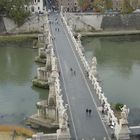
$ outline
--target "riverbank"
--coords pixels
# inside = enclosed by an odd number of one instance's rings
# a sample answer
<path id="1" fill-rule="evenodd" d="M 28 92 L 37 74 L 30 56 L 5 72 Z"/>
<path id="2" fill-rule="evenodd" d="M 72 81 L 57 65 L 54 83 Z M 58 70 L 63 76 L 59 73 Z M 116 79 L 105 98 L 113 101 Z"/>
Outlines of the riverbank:
<path id="1" fill-rule="evenodd" d="M 14 138 L 14 140 L 25 140 L 29 137 L 33 137 L 32 136 L 35 132 L 32 131 L 32 130 L 19 126 L 13 125 L 9 126 L 11 125 L 0 125 L 0 140 L 12 140 L 10 139 Z"/>
<path id="2" fill-rule="evenodd" d="M 140 30 L 121 30 L 117 31 L 105 31 L 91 32 L 81 32 L 81 34 L 83 37 L 86 36 L 91 36 L 95 37 L 102 36 L 114 36 L 129 35 L 140 35 Z"/>
<path id="3" fill-rule="evenodd" d="M 38 35 L 39 34 L 10 34 L 6 35 L 0 35 L 0 42 L 9 41 L 7 42 L 12 41 L 18 42 L 16 41 L 22 41 L 28 39 L 37 39 Z"/>

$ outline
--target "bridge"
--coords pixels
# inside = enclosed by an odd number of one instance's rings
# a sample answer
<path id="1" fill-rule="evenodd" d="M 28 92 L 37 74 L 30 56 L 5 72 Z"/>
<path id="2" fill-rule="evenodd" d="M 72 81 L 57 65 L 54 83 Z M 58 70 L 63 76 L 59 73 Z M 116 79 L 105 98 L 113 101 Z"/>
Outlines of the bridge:
<path id="1" fill-rule="evenodd" d="M 33 83 L 35 83 L 42 87 L 49 87 L 49 96 L 47 101 L 38 102 L 37 105 L 38 113 L 29 118 L 30 122 L 36 123 L 38 125 L 46 126 L 47 128 L 52 127 L 59 128 L 55 134 L 41 134 L 34 136 L 34 140 L 38 138 L 43 138 L 39 140 L 70 140 L 70 138 L 73 140 L 112 140 L 116 138 L 117 140 L 130 139 L 130 131 L 129 131 L 127 118 L 128 114 L 128 110 L 126 106 L 122 107 L 121 119 L 117 119 L 114 113 L 103 92 L 97 77 L 96 63 L 97 64 L 95 56 L 93 57 L 91 65 L 87 62 L 83 52 L 79 34 L 76 40 L 73 34 L 72 29 L 68 25 L 62 13 L 59 14 L 54 12 L 49 14 L 48 21 L 43 28 L 43 34 L 38 36 L 41 47 L 42 46 L 39 50 L 39 55 L 36 59 L 40 61 L 41 58 L 43 58 L 43 64 L 45 61 L 45 67 L 41 67 L 37 69 L 37 76 Z M 87 109 L 91 111 L 89 113 Z"/>

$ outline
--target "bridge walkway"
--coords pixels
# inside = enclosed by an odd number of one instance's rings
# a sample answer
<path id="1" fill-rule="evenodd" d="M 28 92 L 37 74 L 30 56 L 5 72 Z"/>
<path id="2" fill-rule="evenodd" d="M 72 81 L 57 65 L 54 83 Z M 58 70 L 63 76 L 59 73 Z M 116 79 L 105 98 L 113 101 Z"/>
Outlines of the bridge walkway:
<path id="1" fill-rule="evenodd" d="M 81 64 L 78 59 L 78 57 L 74 48 L 74 45 L 67 31 L 67 30 L 61 20 L 59 14 L 58 16 L 59 24 L 55 24 L 56 15 L 54 14 L 50 16 L 50 20 L 54 23 L 50 25 L 52 33 L 52 36 L 55 37 L 54 41 L 55 49 L 59 62 L 60 68 L 60 72 L 63 82 L 64 92 L 66 96 L 69 107 L 69 110 L 72 123 L 72 128 L 74 132 L 74 138 L 72 139 L 79 140 L 83 140 L 81 139 L 88 140 L 93 140 L 95 137 L 95 140 L 102 140 L 106 137 L 106 140 L 110 140 L 110 137 L 106 128 L 102 120 L 97 108 L 94 97 L 93 96 L 93 91 L 89 85 L 87 80 L 85 77 L 83 68 Z M 91 117 L 86 114 L 86 110 L 87 108 L 92 109 Z M 73 71 L 69 70 L 72 68 L 74 70 Z M 59 27 L 59 31 L 57 30 Z M 75 71 L 75 75 L 74 72 L 72 72 Z"/>

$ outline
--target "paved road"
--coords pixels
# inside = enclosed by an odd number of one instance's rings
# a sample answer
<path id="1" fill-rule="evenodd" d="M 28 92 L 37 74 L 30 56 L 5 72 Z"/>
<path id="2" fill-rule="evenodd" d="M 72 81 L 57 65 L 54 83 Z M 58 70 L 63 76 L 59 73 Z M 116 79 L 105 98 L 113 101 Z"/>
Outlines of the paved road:
<path id="1" fill-rule="evenodd" d="M 55 24 L 56 15 L 51 15 L 50 18 L 53 22 L 54 21 L 51 25 L 52 33 L 55 38 L 54 41 L 55 47 L 60 65 L 61 76 L 63 81 L 64 91 L 66 95 L 69 106 L 70 115 L 72 122 L 72 126 L 69 128 L 72 128 L 74 132 L 74 139 L 77 140 L 93 140 L 94 137 L 95 139 L 96 140 L 103 140 L 105 136 L 107 140 L 109 140 L 107 131 L 106 130 L 101 120 L 95 104 L 94 101 L 91 91 L 83 74 L 83 70 L 81 69 L 80 65 L 77 60 L 77 56 L 75 55 L 73 42 L 72 41 L 69 36 L 66 30 L 66 29 L 60 19 L 59 14 L 58 16 L 59 24 Z M 86 115 L 86 108 L 88 108 L 92 109 L 92 113 L 91 116 Z M 76 73 L 74 76 L 74 72 L 70 70 L 71 67 Z M 55 30 L 59 27 L 59 31 Z"/>

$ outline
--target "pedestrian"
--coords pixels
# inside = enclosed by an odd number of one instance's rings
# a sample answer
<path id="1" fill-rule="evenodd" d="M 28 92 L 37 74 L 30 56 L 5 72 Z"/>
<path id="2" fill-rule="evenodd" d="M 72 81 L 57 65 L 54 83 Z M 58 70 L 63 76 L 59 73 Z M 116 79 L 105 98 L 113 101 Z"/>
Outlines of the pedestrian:
<path id="1" fill-rule="evenodd" d="M 74 75 L 76 75 L 76 71 L 74 71 Z"/>
<path id="2" fill-rule="evenodd" d="M 71 69 L 70 67 L 70 71 L 73 71 L 72 67 Z"/>
<path id="3" fill-rule="evenodd" d="M 92 110 L 90 108 L 89 111 L 89 115 L 91 115 Z"/>
<path id="4" fill-rule="evenodd" d="M 59 33 L 59 29 L 58 27 L 58 31 Z"/>
<path id="5" fill-rule="evenodd" d="M 86 114 L 88 114 L 89 110 L 87 108 L 86 110 Z"/>

